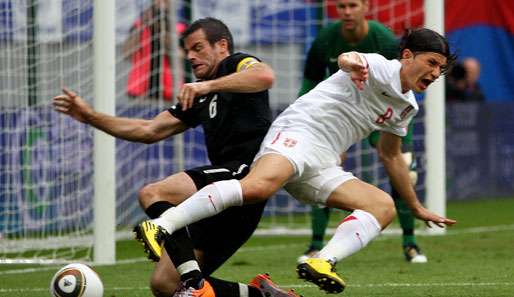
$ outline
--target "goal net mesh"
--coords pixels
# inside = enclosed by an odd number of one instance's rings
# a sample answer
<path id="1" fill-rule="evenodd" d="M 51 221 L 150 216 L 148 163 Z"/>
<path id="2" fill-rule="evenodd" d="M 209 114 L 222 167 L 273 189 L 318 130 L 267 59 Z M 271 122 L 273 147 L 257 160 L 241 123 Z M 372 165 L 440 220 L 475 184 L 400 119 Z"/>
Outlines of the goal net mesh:
<path id="1" fill-rule="evenodd" d="M 93 106 L 93 1 L 68 0 L 6 1 L 0 1 L 0 180 L 0 257 L 2 262 L 53 261 L 74 259 L 91 260 L 93 237 L 93 128 L 54 111 L 50 102 L 65 86 L 76 92 Z M 163 80 L 162 72 L 184 73 L 184 64 L 174 65 L 170 56 L 181 54 L 161 45 L 151 56 L 137 58 L 153 40 L 143 38 L 146 27 L 152 30 L 173 26 L 179 33 L 190 20 L 211 15 L 225 21 L 233 33 L 237 50 L 254 54 L 273 67 L 277 80 L 269 94 L 275 116 L 296 99 L 301 83 L 305 54 L 320 27 L 337 18 L 334 1 L 282 0 L 264 0 L 170 1 L 168 14 L 178 21 L 169 25 L 169 18 L 151 16 L 152 0 L 116 0 L 116 97 L 116 116 L 151 118 L 173 104 L 172 81 Z M 183 136 L 150 145 L 116 140 L 116 210 L 117 238 L 126 238 L 132 226 L 146 217 L 138 203 L 138 191 L 145 185 L 183 169 L 208 164 L 201 128 L 186 131 Z M 309 230 L 309 206 L 302 205 L 281 190 L 268 204 L 258 233 L 294 233 L 301 229 Z M 421 26 L 423 19 L 423 0 L 371 0 L 369 18 L 380 20 L 400 36 L 404 28 Z M 374 150 L 365 143 L 359 143 L 349 151 L 346 167 L 357 176 L 388 190 L 388 181 Z M 421 195 L 424 190 L 424 149 L 422 115 L 416 118 L 414 141 L 420 177 L 416 188 Z M 158 67 L 145 68 L 148 63 L 158 63 Z"/>

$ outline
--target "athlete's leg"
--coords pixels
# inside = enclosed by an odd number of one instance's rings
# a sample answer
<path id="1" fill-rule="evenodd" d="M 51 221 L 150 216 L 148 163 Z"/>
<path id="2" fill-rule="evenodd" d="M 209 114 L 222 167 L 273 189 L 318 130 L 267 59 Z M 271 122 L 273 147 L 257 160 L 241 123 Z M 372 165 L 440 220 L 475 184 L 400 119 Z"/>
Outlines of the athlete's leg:
<path id="1" fill-rule="evenodd" d="M 193 247 L 202 250 L 208 251 L 212 245 L 198 245 L 198 238 L 211 239 L 206 241 L 216 242 L 216 239 L 210 236 L 226 228 L 221 223 L 232 224 L 237 222 L 239 218 L 231 215 L 231 212 L 219 213 L 219 218 L 214 217 L 206 223 L 200 224 L 193 224 L 188 226 L 188 230 L 182 228 L 173 233 L 165 242 L 164 246 L 178 270 L 182 281 L 186 287 L 201 288 L 204 280 L 204 270 L 201 271 L 199 266 L 192 252 Z M 248 165 L 237 162 L 233 162 L 220 166 L 205 166 L 187 170 L 186 173 L 194 183 L 195 189 L 202 188 L 207 185 L 217 181 L 235 178 L 240 179 L 248 173 Z M 213 266 L 213 260 L 208 261 L 207 268 L 207 276 L 216 269 L 230 257 L 246 240 L 240 242 L 238 236 L 226 240 L 234 243 L 233 248 L 227 248 L 225 254 L 216 257 L 215 263 Z M 242 230 L 250 234 L 254 231 L 262 213 L 261 209 L 256 209 L 257 214 L 256 223 L 248 228 L 250 230 Z M 209 259 L 213 257 L 206 257 Z"/>
<path id="2" fill-rule="evenodd" d="M 173 295 L 183 284 L 180 279 L 180 276 L 165 250 L 161 257 L 155 268 L 150 281 L 152 293 L 156 296 L 161 297 L 168 297 Z M 236 297 L 246 296 L 251 297 L 262 297 L 261 291 L 257 288 L 244 284 L 208 277 L 205 278 L 209 284 L 209 290 L 212 290 L 211 295 L 215 294 L 215 296 Z M 195 249 L 195 255 L 200 263 L 204 263 L 204 252 Z M 203 281 L 202 286 L 200 289 L 205 285 L 205 281 Z"/>
<path id="3" fill-rule="evenodd" d="M 310 249 L 319 251 L 323 246 L 324 238 L 328 224 L 330 216 L 330 208 L 324 207 L 312 206 L 311 213 L 312 239 L 311 239 Z"/>
<path id="4" fill-rule="evenodd" d="M 184 226 L 219 213 L 225 209 L 232 206 L 239 206 L 245 203 L 256 203 L 267 199 L 282 187 L 295 172 L 293 165 L 287 158 L 281 155 L 273 153 L 269 153 L 264 155 L 257 160 L 247 176 L 240 181 L 232 180 L 216 182 L 205 187 L 193 195 L 178 206 L 170 209 L 163 213 L 160 218 L 153 220 L 153 223 L 163 228 L 167 233 L 171 234 L 176 230 Z"/>
<path id="5" fill-rule="evenodd" d="M 339 261 L 364 247 L 370 240 L 377 236 L 382 229 L 389 225 L 395 215 L 394 203 L 390 196 L 381 190 L 371 185 L 356 179 L 352 179 L 337 187 L 328 198 L 327 202 L 327 206 L 347 210 L 355 210 L 346 219 L 341 222 L 332 238 L 320 252 L 320 257 L 326 259 L 335 259 Z"/>
<path id="6" fill-rule="evenodd" d="M 202 220 L 189 226 L 188 230 L 194 244 L 197 248 L 203 251 L 203 256 L 201 265 L 202 271 L 208 281 L 214 289 L 216 296 L 240 296 L 261 297 L 261 293 L 259 289 L 245 284 L 223 280 L 211 277 L 211 274 L 216 270 L 240 248 L 251 236 L 256 228 L 264 210 L 265 203 L 259 203 L 237 207 L 232 207 L 213 217 Z"/>
<path id="7" fill-rule="evenodd" d="M 155 296 L 171 296 L 182 282 L 187 288 L 194 284 L 195 289 L 205 289 L 205 282 L 199 266 L 205 269 L 207 276 L 224 263 L 251 235 L 255 229 L 262 213 L 264 205 L 253 205 L 237 211 L 219 214 L 220 218 L 214 218 L 202 224 L 189 226 L 189 233 L 184 227 L 171 235 L 171 240 L 166 242 L 166 249 L 157 264 L 151 279 L 151 289 Z M 149 216 L 155 218 L 159 213 L 173 205 L 169 202 L 178 203 L 186 198 L 188 192 L 194 192 L 198 186 L 210 183 L 216 180 L 227 179 L 231 177 L 240 178 L 248 172 L 240 164 L 234 167 L 224 171 L 220 168 L 209 166 L 197 168 L 167 178 L 159 182 L 148 185 L 140 191 L 140 201 L 142 206 L 147 206 L 146 211 Z M 212 278 L 207 278 L 209 283 L 208 290 L 213 290 L 217 296 L 237 297 L 241 296 L 258 297 L 262 296 L 259 289 L 248 285 Z M 239 224 L 232 234 L 228 237 L 226 225 L 233 225 L 235 222 Z M 214 238 L 216 234 L 229 245 L 218 247 Z M 207 251 L 206 257 L 202 249 L 196 249 L 196 258 L 193 252 L 193 245 L 198 245 Z M 201 242 L 201 240 L 212 243 L 209 245 Z M 209 175 L 203 172 L 214 172 Z M 199 262 L 195 261 L 199 256 Z M 193 240 L 188 236 L 193 236 Z M 182 187 L 178 186 L 178 182 Z M 148 201 L 152 201 L 151 205 Z"/>
<path id="8" fill-rule="evenodd" d="M 397 191 L 392 187 L 392 196 L 394 200 L 399 222 L 402 229 L 402 247 L 405 259 L 409 262 L 414 263 L 425 263 L 429 260 L 422 252 L 417 243 L 415 235 L 415 219 L 413 214 L 411 210 L 403 199 L 401 199 Z"/>
<path id="9" fill-rule="evenodd" d="M 196 249 L 192 259 L 181 263 L 175 268 L 174 262 L 171 261 L 166 249 L 163 253 L 151 277 L 151 287 L 152 291 L 155 296 L 171 296 L 182 286 L 189 290 L 207 290 L 206 296 L 214 296 L 239 297 L 243 296 L 254 297 L 262 297 L 261 291 L 257 288 L 245 284 L 207 277 L 200 277 L 194 287 L 186 282 L 182 274 L 185 270 L 191 272 L 191 266 L 195 266 L 197 271 L 200 272 L 200 268 L 195 264 L 200 262 L 200 266 L 206 270 L 208 275 L 226 260 L 226 258 L 207 259 L 218 256 L 216 254 L 207 255 L 201 250 Z M 192 247 L 185 246 L 184 243 L 189 243 L 183 239 L 181 242 L 177 242 L 174 246 L 173 252 L 181 252 L 184 257 L 183 249 L 193 251 Z M 215 262 L 217 267 L 209 266 L 204 265 Z M 177 262 L 186 259 L 178 257 L 171 257 L 175 259 L 180 258 Z M 211 232 L 215 232 L 218 230 L 212 229 Z M 177 248 L 183 251 L 176 250 Z"/>
<path id="10" fill-rule="evenodd" d="M 150 287 L 154 296 L 172 296 L 178 287 L 180 283 L 180 276 L 175 267 L 171 261 L 166 251 L 163 252 L 159 260 L 156 264 L 150 280 Z"/>
<path id="11" fill-rule="evenodd" d="M 341 184 L 331 193 L 326 202 L 327 206 L 337 208 L 344 210 L 354 210 L 351 214 L 343 220 L 337 228 L 335 233 L 324 248 L 319 252 L 319 258 L 307 259 L 305 263 L 298 265 L 297 271 L 300 277 L 316 284 L 323 290 L 329 293 L 337 293 L 343 291 L 345 287 L 345 283 L 333 270 L 335 263 L 365 247 L 374 238 L 379 235 L 380 231 L 384 228 L 391 222 L 395 215 L 394 203 L 388 194 L 373 186 L 357 179 L 350 179 Z"/>
<path id="12" fill-rule="evenodd" d="M 180 172 L 157 182 L 146 185 L 139 191 L 139 201 L 146 214 L 153 219 L 159 217 L 163 212 L 186 199 L 189 196 L 196 192 L 197 188 L 189 175 L 184 172 Z M 148 224 L 143 224 L 135 227 L 136 239 L 143 243 L 148 256 L 152 260 L 157 261 L 161 255 L 162 249 L 159 243 L 155 239 L 157 229 Z M 175 235 L 182 240 L 188 240 L 185 230 L 182 230 Z"/>
<path id="13" fill-rule="evenodd" d="M 277 153 L 269 153 L 264 155 L 254 162 L 253 166 L 248 175 L 240 181 L 245 204 L 246 203 L 255 203 L 269 198 L 283 186 L 295 173 L 295 169 L 291 161 L 282 155 Z"/>
<path id="14" fill-rule="evenodd" d="M 185 282 L 189 281 L 198 285 L 203 278 L 200 268 L 193 251 L 193 244 L 185 228 L 181 228 L 174 233 L 171 237 L 170 243 L 164 247 L 170 252 L 173 264 L 167 252 L 165 258 L 157 264 L 151 282 L 151 288 L 156 296 L 168 296 L 175 291 L 180 281 Z M 178 204 L 197 191 L 195 183 L 188 173 L 181 172 L 154 183 L 147 185 L 140 190 L 139 200 L 141 205 L 150 218 L 157 218 L 166 210 Z M 178 263 L 178 273 L 173 263 Z"/>
<path id="15" fill-rule="evenodd" d="M 145 211 L 152 207 L 152 205 L 158 202 L 163 201 L 169 202 L 173 205 L 177 205 L 197 191 L 197 189 L 194 182 L 189 175 L 184 172 L 180 172 L 172 175 L 162 180 L 144 186 L 139 192 L 139 202 L 141 206 Z M 159 215 L 163 213 L 152 212 L 152 216 Z"/>
<path id="16" fill-rule="evenodd" d="M 311 210 L 311 231 L 312 233 L 311 242 L 308 248 L 304 254 L 298 258 L 297 263 L 303 263 L 307 258 L 311 258 L 318 255 L 319 251 L 323 248 L 324 244 L 324 239 L 327 227 L 329 222 L 331 210 L 329 207 L 320 207 L 316 205 L 312 205 Z M 347 157 L 347 152 L 340 153 L 340 164 L 343 164 Z"/>
<path id="17" fill-rule="evenodd" d="M 391 195 L 393 198 L 397 212 L 400 225 L 402 229 L 402 248 L 406 260 L 412 263 L 427 263 L 427 258 L 421 251 L 416 241 L 415 232 L 415 219 L 410 208 L 408 207 L 406 203 L 400 196 L 392 184 L 391 185 Z M 417 163 L 412 152 L 412 148 L 408 146 L 401 148 L 405 151 L 401 154 L 409 168 L 409 174 L 413 188 L 417 182 Z"/>
<path id="18" fill-rule="evenodd" d="M 197 191 L 195 184 L 189 175 L 184 172 L 180 172 L 157 182 L 146 185 L 139 191 L 139 201 L 146 214 L 151 218 L 157 218 L 166 210 L 178 204 Z M 150 286 L 155 296 L 169 296 L 174 292 L 181 280 L 181 276 L 176 270 L 167 253 L 163 257 L 160 253 L 162 249 L 159 245 L 153 249 L 151 243 L 158 244 L 151 237 L 155 235 L 154 231 L 145 233 L 136 231 L 138 239 L 143 241 L 149 251 L 149 257 L 154 260 L 159 261 L 152 276 Z M 175 231 L 173 242 L 180 243 L 174 251 L 173 255 L 181 260 L 190 261 L 191 265 L 199 267 L 193 252 L 193 246 L 185 228 Z M 199 269 L 194 271 L 201 277 Z M 145 236 L 149 236 L 148 240 L 144 240 Z"/>
<path id="19" fill-rule="evenodd" d="M 392 187 L 391 193 L 393 198 L 398 216 L 399 222 L 403 232 L 402 241 L 404 247 L 408 245 L 416 245 L 416 240 L 414 235 L 415 219 L 413 215 L 411 210 L 403 199 L 401 199 L 397 191 Z"/>

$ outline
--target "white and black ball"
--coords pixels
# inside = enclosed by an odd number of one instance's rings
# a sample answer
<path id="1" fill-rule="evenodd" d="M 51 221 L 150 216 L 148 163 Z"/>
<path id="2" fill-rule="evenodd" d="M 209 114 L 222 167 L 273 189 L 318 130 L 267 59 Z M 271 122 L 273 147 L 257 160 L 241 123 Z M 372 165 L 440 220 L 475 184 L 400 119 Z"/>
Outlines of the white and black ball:
<path id="1" fill-rule="evenodd" d="M 61 268 L 60 270 L 56 272 L 51 281 L 50 286 L 50 293 L 56 297 L 103 297 L 103 284 L 98 274 L 87 265 L 80 263 L 71 263 Z"/>

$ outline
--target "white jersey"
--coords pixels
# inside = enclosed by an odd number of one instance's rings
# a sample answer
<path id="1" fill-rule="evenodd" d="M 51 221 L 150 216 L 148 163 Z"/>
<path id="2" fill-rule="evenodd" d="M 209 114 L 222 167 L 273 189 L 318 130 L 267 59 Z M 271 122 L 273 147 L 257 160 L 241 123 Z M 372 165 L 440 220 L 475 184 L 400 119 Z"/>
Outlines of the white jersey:
<path id="1" fill-rule="evenodd" d="M 386 131 L 401 136 L 406 136 L 408 124 L 419 108 L 412 91 L 402 93 L 400 78 L 401 63 L 397 60 L 388 60 L 378 54 L 361 54 L 369 64 L 369 76 L 362 91 L 357 89 L 349 74 L 340 70 L 319 84 L 313 89 L 298 99 L 282 113 L 278 117 L 273 123 L 272 127 L 280 129 L 285 127 L 305 134 L 308 130 L 308 136 L 314 140 L 317 146 L 321 146 L 331 150 L 338 154 L 345 151 L 354 144 L 376 130 Z"/>

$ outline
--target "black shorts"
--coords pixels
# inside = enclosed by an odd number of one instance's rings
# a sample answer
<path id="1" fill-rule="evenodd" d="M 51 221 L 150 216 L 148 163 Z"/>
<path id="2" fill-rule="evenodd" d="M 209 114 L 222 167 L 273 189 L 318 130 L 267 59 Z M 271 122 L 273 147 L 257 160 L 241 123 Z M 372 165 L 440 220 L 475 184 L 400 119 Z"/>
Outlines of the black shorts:
<path id="1" fill-rule="evenodd" d="M 217 269 L 241 247 L 251 236 L 257 227 L 263 212 L 266 202 L 261 203 L 241 206 L 231 207 L 212 217 L 199 221 L 188 226 L 187 229 L 196 249 L 203 251 L 204 255 L 204 260 L 201 266 L 203 275 L 209 275 Z M 231 162 L 220 166 L 207 166 L 199 167 L 184 171 L 192 178 L 198 190 L 209 184 L 218 181 L 232 179 L 241 179 L 249 172 L 249 166 L 240 162 Z"/>

